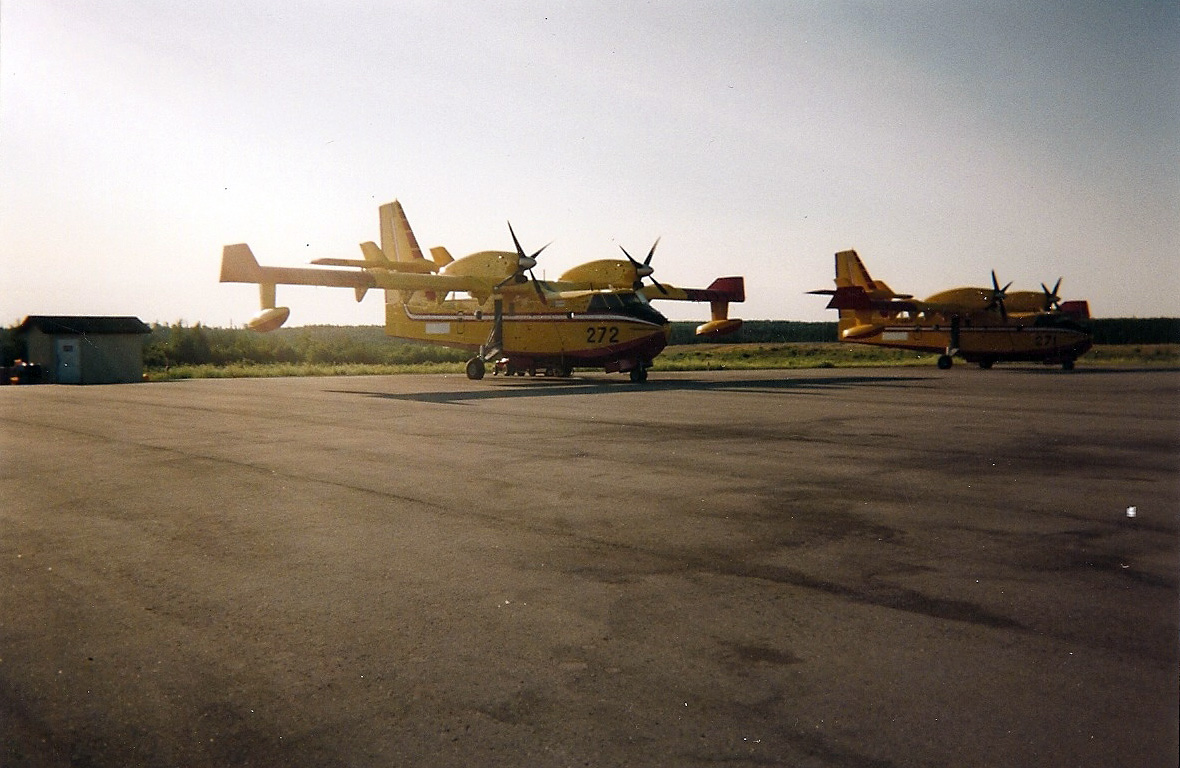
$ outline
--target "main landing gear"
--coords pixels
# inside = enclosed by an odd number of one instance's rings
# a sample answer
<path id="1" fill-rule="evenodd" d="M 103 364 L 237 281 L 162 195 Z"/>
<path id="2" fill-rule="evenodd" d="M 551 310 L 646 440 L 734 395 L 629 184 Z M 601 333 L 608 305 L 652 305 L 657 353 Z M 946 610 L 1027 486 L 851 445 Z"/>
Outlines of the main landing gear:
<path id="1" fill-rule="evenodd" d="M 479 357 L 472 357 L 466 364 L 465 372 L 467 377 L 471 380 L 479 380 L 484 377 L 486 370 L 484 361 Z"/>

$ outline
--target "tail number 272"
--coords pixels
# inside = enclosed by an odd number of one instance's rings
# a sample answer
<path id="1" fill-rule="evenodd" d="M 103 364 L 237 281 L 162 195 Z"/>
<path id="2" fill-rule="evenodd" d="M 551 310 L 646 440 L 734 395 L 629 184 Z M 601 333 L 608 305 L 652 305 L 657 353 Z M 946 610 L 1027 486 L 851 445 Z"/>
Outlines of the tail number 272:
<path id="1" fill-rule="evenodd" d="M 587 342 L 592 344 L 603 343 L 618 344 L 619 328 L 615 326 L 591 326 L 586 329 Z"/>

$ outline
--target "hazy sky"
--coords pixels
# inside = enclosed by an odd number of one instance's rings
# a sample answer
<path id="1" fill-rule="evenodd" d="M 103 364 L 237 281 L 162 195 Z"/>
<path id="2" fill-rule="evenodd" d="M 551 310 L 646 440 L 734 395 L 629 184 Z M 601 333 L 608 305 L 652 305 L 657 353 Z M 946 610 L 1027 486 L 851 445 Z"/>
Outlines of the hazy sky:
<path id="1" fill-rule="evenodd" d="M 0 324 L 11 325 L 29 314 L 130 314 L 148 321 L 239 325 L 258 309 L 255 287 L 217 283 L 221 245 L 247 241 L 264 264 L 299 265 L 318 257 L 360 258 L 358 242 L 378 238 L 377 205 L 400 198 L 423 247 L 445 245 L 455 254 L 511 247 L 507 219 L 530 251 L 552 240 L 537 270 L 551 278 L 583 260 L 619 256 L 619 243 L 641 258 L 657 235 L 656 277 L 679 286 L 703 287 L 718 275 L 744 274 L 749 301 L 732 314 L 750 319 L 835 319 L 808 289 L 831 287 L 834 251 L 856 247 L 874 276 L 921 297 L 957 285 L 987 285 L 991 268 L 1019 289 L 1063 279 L 1063 298 L 1087 298 L 1096 316 L 1180 316 L 1180 3 L 1121 1 L 647 2 L 167 2 L 140 0 L 5 0 L 0 6 Z M 358 305 L 348 289 L 279 287 L 279 303 L 292 306 L 292 323 L 379 324 L 384 318 L 378 293 Z M 661 303 L 676 319 L 708 318 L 707 306 Z"/>

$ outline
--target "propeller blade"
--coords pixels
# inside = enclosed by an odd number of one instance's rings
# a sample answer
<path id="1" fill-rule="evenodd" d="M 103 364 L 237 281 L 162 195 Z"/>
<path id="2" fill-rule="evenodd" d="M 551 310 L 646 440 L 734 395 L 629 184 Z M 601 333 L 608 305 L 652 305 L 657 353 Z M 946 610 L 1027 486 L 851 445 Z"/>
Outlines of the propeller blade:
<path id="1" fill-rule="evenodd" d="M 991 277 L 993 288 L 993 294 L 988 306 L 989 309 L 998 307 L 1003 321 L 1007 323 L 1008 317 L 1005 302 L 1007 289 L 1013 284 L 1010 280 L 1002 289 L 999 285 L 995 271 L 991 270 Z"/>
<path id="2" fill-rule="evenodd" d="M 552 242 L 548 243 L 530 255 L 526 255 L 509 221 L 508 225 L 518 257 L 517 270 L 494 287 L 498 289 L 510 282 L 518 284 L 531 281 L 538 296 L 542 303 L 547 304 L 544 293 L 532 270 L 537 264 L 537 258 Z"/>
<path id="3" fill-rule="evenodd" d="M 646 258 L 643 262 L 645 266 L 649 266 L 652 260 L 655 251 L 660 241 L 660 237 L 657 237 L 650 250 Z"/>
<path id="4" fill-rule="evenodd" d="M 530 269 L 529 271 L 529 275 L 532 280 L 532 283 L 539 299 L 543 304 L 547 305 L 548 303 L 539 281 L 538 282 Z"/>
<path id="5" fill-rule="evenodd" d="M 1046 287 L 1044 283 L 1041 284 L 1045 299 L 1043 311 L 1047 312 L 1053 309 L 1059 309 L 1060 298 L 1058 292 L 1062 279 L 1059 277 L 1052 290 Z"/>
<path id="6" fill-rule="evenodd" d="M 517 252 L 520 257 L 525 257 L 523 249 L 509 221 L 508 226 L 511 235 Z"/>

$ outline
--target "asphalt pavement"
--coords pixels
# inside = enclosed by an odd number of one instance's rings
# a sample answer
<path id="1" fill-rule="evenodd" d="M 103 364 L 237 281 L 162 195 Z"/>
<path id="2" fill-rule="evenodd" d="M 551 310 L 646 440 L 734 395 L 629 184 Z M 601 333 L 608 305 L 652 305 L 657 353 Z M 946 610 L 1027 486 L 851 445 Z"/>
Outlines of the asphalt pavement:
<path id="1" fill-rule="evenodd" d="M 0 766 L 21 766 L 1167 766 L 1177 766 L 1180 574 L 1180 372 L 997 366 L 995 370 L 901 368 L 653 374 L 644 386 L 606 375 L 567 379 L 424 376 L 191 381 L 95 387 L 0 387 Z"/>

